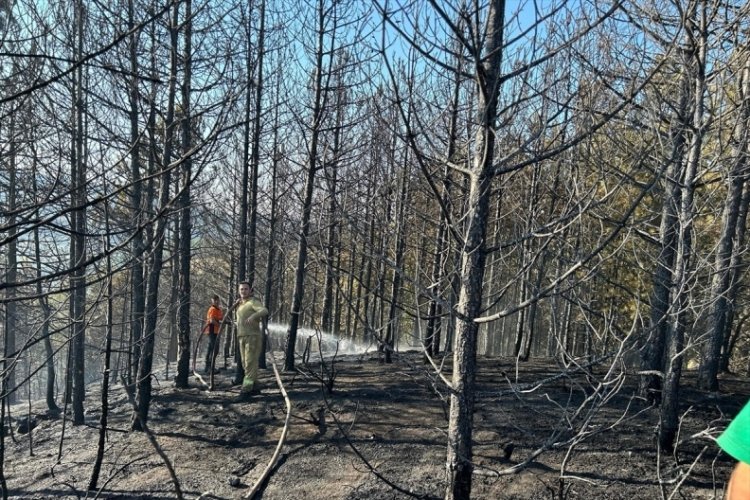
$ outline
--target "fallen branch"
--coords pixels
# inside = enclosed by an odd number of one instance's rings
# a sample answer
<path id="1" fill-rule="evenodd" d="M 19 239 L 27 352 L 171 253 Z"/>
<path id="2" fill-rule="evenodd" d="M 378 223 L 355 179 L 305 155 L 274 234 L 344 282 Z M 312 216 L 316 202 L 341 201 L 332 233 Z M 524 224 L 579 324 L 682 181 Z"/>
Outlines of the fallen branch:
<path id="1" fill-rule="evenodd" d="M 211 389 L 210 385 L 209 384 L 197 371 L 193 371 L 193 374 L 196 378 L 202 384 L 207 388 Z"/>
<path id="2" fill-rule="evenodd" d="M 243 498 L 252 498 L 258 491 L 260 487 L 264 482 L 277 462 L 282 448 L 285 443 L 289 427 L 292 406 L 290 400 L 282 382 L 280 375 L 273 357 L 271 357 L 272 366 L 277 383 L 284 398 L 287 409 L 284 426 L 278 443 L 272 458 L 259 478 L 248 493 Z"/>
<path id="3" fill-rule="evenodd" d="M 208 388 L 213 390 L 213 384 L 209 384 L 198 372 L 196 366 L 199 347 L 203 336 L 202 330 L 198 335 L 198 337 L 195 343 L 195 347 L 192 362 L 192 371 L 193 375 L 197 378 L 199 382 Z M 211 369 L 213 372 L 213 365 Z"/>

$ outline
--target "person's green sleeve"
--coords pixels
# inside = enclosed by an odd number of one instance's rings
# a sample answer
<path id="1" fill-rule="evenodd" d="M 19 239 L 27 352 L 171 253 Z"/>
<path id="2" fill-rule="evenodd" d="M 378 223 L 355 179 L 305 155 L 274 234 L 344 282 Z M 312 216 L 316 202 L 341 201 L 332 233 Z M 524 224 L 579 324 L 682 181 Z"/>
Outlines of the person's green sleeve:
<path id="1" fill-rule="evenodd" d="M 750 464 L 750 402 L 748 402 L 734 419 L 730 423 L 726 430 L 721 434 L 717 440 L 718 445 L 727 453 L 737 460 Z"/>

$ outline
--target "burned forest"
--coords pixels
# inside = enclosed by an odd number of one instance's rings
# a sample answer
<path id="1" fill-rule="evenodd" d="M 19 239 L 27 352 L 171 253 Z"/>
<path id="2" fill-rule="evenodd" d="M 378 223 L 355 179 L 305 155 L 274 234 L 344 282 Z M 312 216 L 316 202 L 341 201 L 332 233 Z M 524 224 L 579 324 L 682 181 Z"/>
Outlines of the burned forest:
<path id="1" fill-rule="evenodd" d="M 528 499 L 723 498 L 735 462 L 715 441 L 750 397 L 750 333 L 746 326 L 747 219 L 750 202 L 750 3 L 696 0 L 506 2 L 453 0 L 116 0 L 112 2 L 0 0 L 0 382 L 0 492 L 3 498 Z"/>

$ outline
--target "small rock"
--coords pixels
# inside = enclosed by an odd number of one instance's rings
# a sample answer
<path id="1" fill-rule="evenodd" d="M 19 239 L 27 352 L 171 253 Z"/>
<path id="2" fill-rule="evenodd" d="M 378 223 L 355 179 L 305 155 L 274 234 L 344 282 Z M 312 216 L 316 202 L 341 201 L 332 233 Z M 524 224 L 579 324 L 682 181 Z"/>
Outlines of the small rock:
<path id="1" fill-rule="evenodd" d="M 239 487 L 240 485 L 240 480 L 238 477 L 234 476 L 230 476 L 229 481 L 229 485 L 232 487 Z"/>

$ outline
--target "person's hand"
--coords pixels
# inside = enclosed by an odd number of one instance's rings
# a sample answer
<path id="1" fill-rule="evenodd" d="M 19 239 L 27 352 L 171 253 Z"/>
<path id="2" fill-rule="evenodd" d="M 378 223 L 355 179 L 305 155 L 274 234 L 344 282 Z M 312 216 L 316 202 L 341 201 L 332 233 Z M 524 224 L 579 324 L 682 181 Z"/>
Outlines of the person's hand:
<path id="1" fill-rule="evenodd" d="M 750 498 L 750 464 L 742 462 L 738 462 L 734 469 L 727 487 L 726 500 L 745 500 Z"/>

